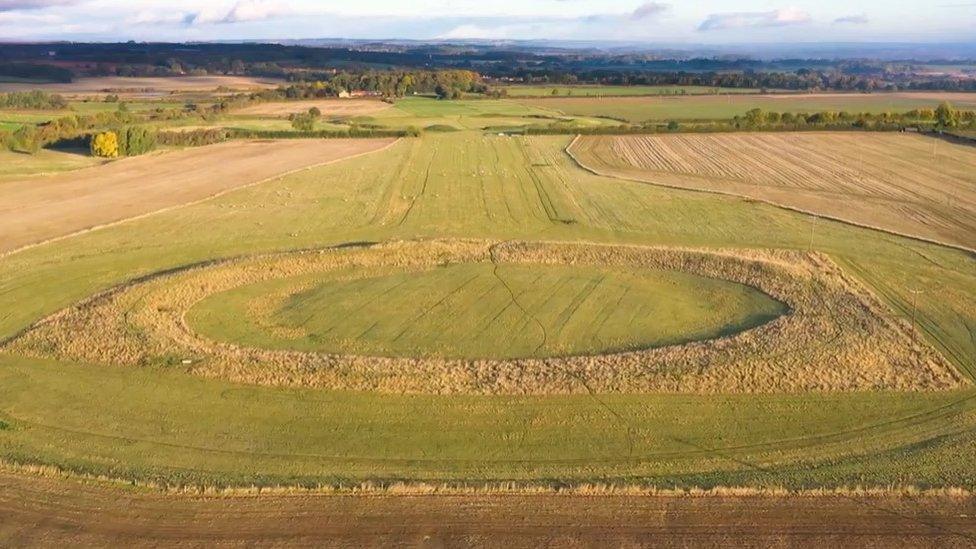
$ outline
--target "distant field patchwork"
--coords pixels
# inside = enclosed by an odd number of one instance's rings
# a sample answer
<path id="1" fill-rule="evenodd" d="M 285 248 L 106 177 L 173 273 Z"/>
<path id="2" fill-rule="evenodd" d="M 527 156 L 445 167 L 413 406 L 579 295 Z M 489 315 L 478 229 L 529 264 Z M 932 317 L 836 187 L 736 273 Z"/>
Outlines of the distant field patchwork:
<path id="1" fill-rule="evenodd" d="M 611 85 L 554 85 L 550 86 L 542 85 L 509 85 L 502 88 L 506 91 L 509 97 L 554 97 L 558 96 L 593 97 L 677 95 L 735 94 L 750 93 L 759 93 L 759 89 L 739 88 L 723 88 L 704 86 L 633 86 Z"/>

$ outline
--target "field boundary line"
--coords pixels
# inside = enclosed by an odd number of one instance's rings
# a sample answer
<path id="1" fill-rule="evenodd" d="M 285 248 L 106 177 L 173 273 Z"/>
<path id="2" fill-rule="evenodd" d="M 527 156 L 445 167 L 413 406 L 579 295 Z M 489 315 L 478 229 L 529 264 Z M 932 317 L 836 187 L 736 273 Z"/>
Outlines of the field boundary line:
<path id="1" fill-rule="evenodd" d="M 564 151 L 581 169 L 597 176 L 652 185 L 665 188 L 733 197 L 753 202 L 762 203 L 786 210 L 826 220 L 838 222 L 864 229 L 872 230 L 925 243 L 946 247 L 967 253 L 976 257 L 976 249 L 959 244 L 950 243 L 917 235 L 901 232 L 826 214 L 783 204 L 766 199 L 752 197 L 733 192 L 711 189 L 692 188 L 656 181 L 651 181 L 603 171 L 589 166 L 579 159 L 571 150 L 584 135 L 578 134 L 566 147 Z M 610 137 L 615 137 L 611 133 Z"/>
<path id="2" fill-rule="evenodd" d="M 98 224 L 66 234 L 25 245 L 20 247 L 0 254 L 0 260 L 24 251 L 84 234 L 138 220 L 181 208 L 195 205 L 238 191 L 286 177 L 294 174 L 384 151 L 399 143 L 404 138 L 396 138 L 395 140 L 379 148 L 350 155 L 303 167 L 290 170 L 268 177 L 264 179 L 213 193 L 202 198 L 179 204 L 169 206 L 148 212 L 102 224 Z"/>
<path id="3" fill-rule="evenodd" d="M 760 487 L 743 485 L 735 486 L 718 485 L 708 488 L 693 486 L 685 488 L 635 484 L 617 484 L 596 482 L 494 481 L 475 483 L 464 481 L 450 482 L 395 480 L 388 482 L 366 480 L 358 483 L 323 484 L 315 486 L 299 485 L 276 485 L 272 486 L 250 485 L 231 486 L 171 485 L 75 471 L 58 466 L 21 463 L 0 459 L 0 474 L 26 479 L 51 479 L 62 482 L 82 483 L 106 489 L 135 490 L 176 498 L 208 496 L 221 497 L 251 497 L 296 496 L 344 497 L 357 496 L 412 497 L 420 495 L 441 496 L 470 496 L 607 497 L 636 496 L 670 498 L 708 498 L 739 497 L 780 499 L 791 498 L 806 498 L 817 499 L 834 497 L 897 498 L 927 498 L 966 501 L 976 499 L 976 493 L 964 486 L 949 486 L 934 488 L 921 488 L 913 485 L 855 486 L 792 489 L 782 486 Z"/>

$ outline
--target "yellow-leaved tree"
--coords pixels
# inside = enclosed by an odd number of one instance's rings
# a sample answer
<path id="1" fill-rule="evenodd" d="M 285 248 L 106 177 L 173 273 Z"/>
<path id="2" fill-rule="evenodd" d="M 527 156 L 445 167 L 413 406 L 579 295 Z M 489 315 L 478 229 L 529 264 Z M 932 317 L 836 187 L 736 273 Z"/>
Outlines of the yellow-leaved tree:
<path id="1" fill-rule="evenodd" d="M 92 156 L 111 158 L 117 157 L 119 153 L 119 145 L 117 133 L 109 131 L 95 134 L 92 138 L 90 147 Z"/>

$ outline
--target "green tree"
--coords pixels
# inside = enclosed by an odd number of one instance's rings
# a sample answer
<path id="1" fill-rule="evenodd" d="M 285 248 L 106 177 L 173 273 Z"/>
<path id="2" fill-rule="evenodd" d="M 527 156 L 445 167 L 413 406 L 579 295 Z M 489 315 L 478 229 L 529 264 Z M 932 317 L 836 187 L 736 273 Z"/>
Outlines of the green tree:
<path id="1" fill-rule="evenodd" d="M 949 128 L 957 126 L 959 122 L 959 113 L 953 108 L 949 102 L 942 102 L 937 108 L 935 112 L 935 116 L 937 123 L 940 127 Z"/>
<path id="2" fill-rule="evenodd" d="M 41 138 L 36 127 L 32 125 L 24 125 L 17 129 L 12 136 L 12 148 L 19 151 L 34 154 L 40 150 L 41 146 Z"/>
<path id="3" fill-rule="evenodd" d="M 291 116 L 291 123 L 293 128 L 299 131 L 308 132 L 314 130 L 315 122 L 315 118 L 307 113 L 301 113 L 299 114 L 295 114 Z"/>
<path id="4" fill-rule="evenodd" d="M 762 109 L 756 108 L 750 110 L 745 113 L 745 117 L 748 124 L 752 126 L 760 126 L 766 123 L 766 113 Z"/>
<path id="5" fill-rule="evenodd" d="M 155 148 L 157 143 L 157 133 L 145 127 L 137 126 L 129 126 L 121 129 L 117 132 L 118 142 L 118 154 L 121 156 L 135 156 L 149 152 Z"/>

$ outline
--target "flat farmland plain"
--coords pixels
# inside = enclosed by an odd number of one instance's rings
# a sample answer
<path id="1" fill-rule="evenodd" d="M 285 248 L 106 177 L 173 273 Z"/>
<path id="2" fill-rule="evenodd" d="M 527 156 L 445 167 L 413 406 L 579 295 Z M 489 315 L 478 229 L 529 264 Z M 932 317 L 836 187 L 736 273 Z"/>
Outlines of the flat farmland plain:
<path id="1" fill-rule="evenodd" d="M 943 101 L 949 101 L 958 109 L 976 109 L 976 93 L 897 92 L 868 94 L 802 94 L 758 95 L 740 94 L 675 96 L 667 97 L 571 98 L 563 97 L 553 98 L 513 99 L 524 105 L 559 112 L 567 115 L 608 117 L 635 123 L 657 120 L 727 119 L 737 115 L 741 116 L 751 109 L 758 108 L 766 111 L 804 113 L 827 111 L 861 113 L 903 112 L 918 108 L 934 108 Z"/>
<path id="2" fill-rule="evenodd" d="M 976 148 L 915 135 L 830 133 L 802 134 L 770 133 L 750 134 L 581 137 L 569 149 L 584 166 L 604 174 L 665 185 L 733 194 L 865 225 L 969 248 L 976 248 Z"/>
<path id="3" fill-rule="evenodd" d="M 181 359 L 141 364 L 30 357 L 7 345 L 0 353 L 0 457 L 8 462 L 45 465 L 160 487 L 336 486 L 372 482 L 380 487 L 403 479 L 462 487 L 511 482 L 525 486 L 597 483 L 660 486 L 846 487 L 860 485 L 976 486 L 971 457 L 976 438 L 976 396 L 971 383 L 976 345 L 976 274 L 972 253 L 828 220 L 818 222 L 812 240 L 810 216 L 741 198 L 666 188 L 591 174 L 579 168 L 565 152 L 569 137 L 511 138 L 461 132 L 399 141 L 384 150 L 230 192 L 216 198 L 41 245 L 0 258 L 0 340 L 14 339 L 37 322 L 100 292 L 152 274 L 218 260 L 309 250 L 308 257 L 327 257 L 330 247 L 345 250 L 372 243 L 455 238 L 727 249 L 814 250 L 850 273 L 883 302 L 891 321 L 916 328 L 919 342 L 943 354 L 965 383 L 948 390 L 736 394 L 588 393 L 542 395 L 406 394 L 257 385 L 192 375 Z"/>
<path id="4" fill-rule="evenodd" d="M 34 177 L 9 181 L 0 186 L 0 253 L 99 226 L 199 200 L 286 173 L 334 161 L 353 155 L 374 151 L 393 142 L 389 139 L 371 140 L 341 140 L 241 141 L 123 159 L 102 165 L 43 178 Z"/>

